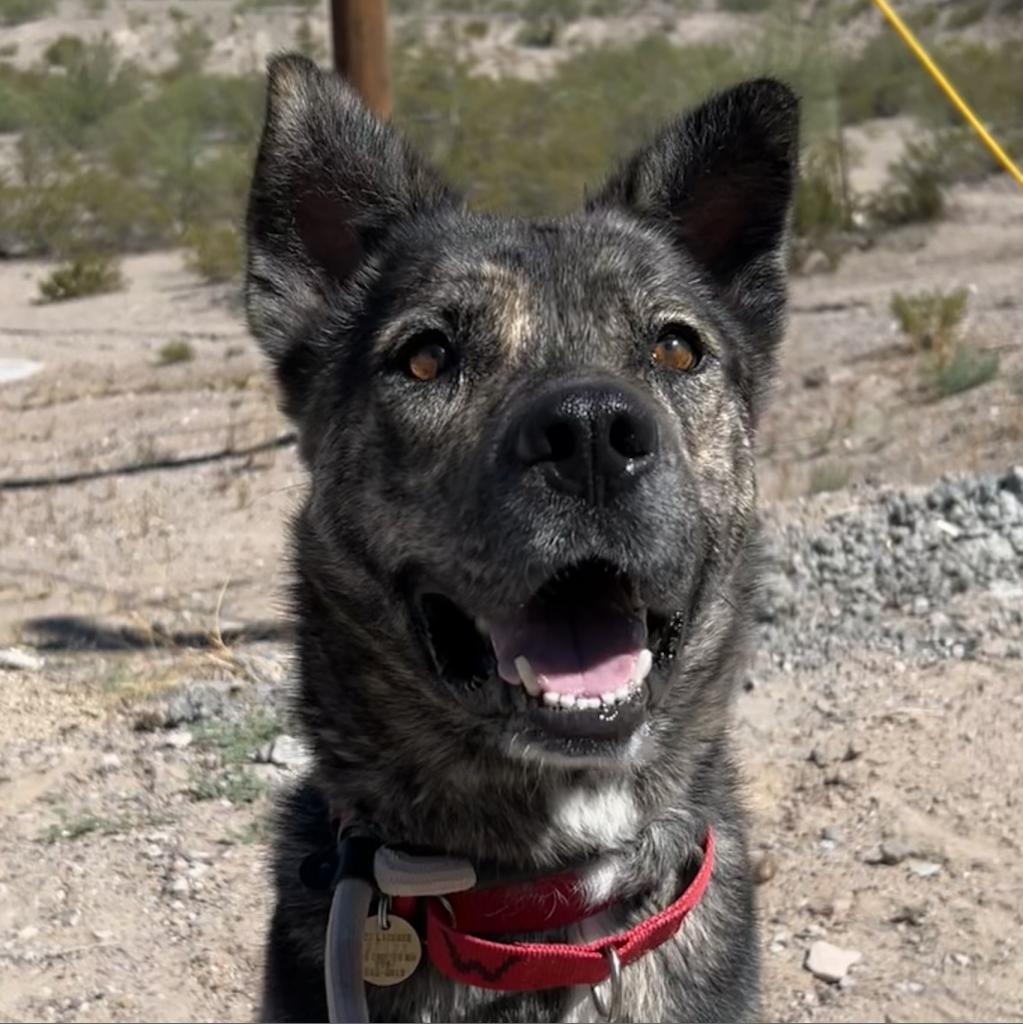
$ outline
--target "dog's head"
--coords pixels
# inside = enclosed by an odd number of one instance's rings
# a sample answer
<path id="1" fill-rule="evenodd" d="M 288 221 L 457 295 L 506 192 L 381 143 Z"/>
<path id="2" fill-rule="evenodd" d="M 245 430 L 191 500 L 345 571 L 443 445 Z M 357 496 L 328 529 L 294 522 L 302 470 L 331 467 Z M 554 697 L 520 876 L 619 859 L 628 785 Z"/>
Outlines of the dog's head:
<path id="1" fill-rule="evenodd" d="M 349 687 L 348 705 L 406 716 L 434 744 L 470 742 L 505 758 L 583 765 L 641 764 L 701 705 L 736 641 L 737 573 L 754 512 L 753 434 L 782 328 L 785 293 L 782 249 L 797 157 L 798 103 L 788 88 L 770 79 L 741 84 L 681 117 L 618 168 L 576 215 L 549 221 L 504 220 L 468 212 L 455 192 L 335 76 L 289 56 L 271 66 L 267 120 L 250 203 L 247 295 L 250 324 L 275 365 L 286 409 L 297 424 L 312 487 L 299 527 L 301 567 L 351 652 L 336 687 Z"/>

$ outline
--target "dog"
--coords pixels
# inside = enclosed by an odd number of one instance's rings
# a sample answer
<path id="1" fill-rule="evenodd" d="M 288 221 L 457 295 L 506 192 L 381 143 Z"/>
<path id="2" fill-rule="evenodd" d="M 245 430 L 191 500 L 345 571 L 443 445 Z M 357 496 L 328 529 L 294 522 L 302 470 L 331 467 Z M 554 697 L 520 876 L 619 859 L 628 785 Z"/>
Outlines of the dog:
<path id="1" fill-rule="evenodd" d="M 703 896 L 674 934 L 621 968 L 613 1011 L 608 982 L 597 982 L 603 1009 L 575 983 L 512 991 L 453 980 L 428 958 L 400 985 L 366 988 L 371 1019 L 383 1021 L 555 1021 L 560 1020 L 753 1021 L 758 1015 L 758 945 L 745 819 L 730 732 L 731 705 L 748 649 L 758 565 L 754 441 L 785 327 L 787 226 L 798 161 L 798 98 L 772 78 L 743 82 L 681 115 L 615 168 L 575 214 L 551 220 L 502 219 L 469 211 L 457 191 L 391 127 L 376 120 L 342 79 L 290 54 L 270 63 L 266 117 L 247 210 L 246 308 L 251 329 L 269 358 L 310 482 L 290 535 L 298 670 L 294 712 L 315 766 L 281 804 L 274 848 L 275 907 L 267 939 L 262 1019 L 272 1021 L 325 1021 L 324 942 L 332 893 L 302 881 L 302 863 L 336 843 L 338 822 L 359 821 L 380 843 L 493 865 L 510 878 L 542 880 L 573 867 L 576 889 L 600 915 L 543 934 L 542 940 L 577 947 L 653 919 L 693 882 L 713 832 L 714 858 Z"/>

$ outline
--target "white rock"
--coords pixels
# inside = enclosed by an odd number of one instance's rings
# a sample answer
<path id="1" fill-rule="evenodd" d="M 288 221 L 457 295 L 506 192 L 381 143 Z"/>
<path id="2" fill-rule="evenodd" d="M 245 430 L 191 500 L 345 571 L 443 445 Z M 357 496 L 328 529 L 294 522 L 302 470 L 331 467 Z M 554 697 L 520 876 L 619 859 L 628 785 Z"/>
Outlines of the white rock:
<path id="1" fill-rule="evenodd" d="M 862 952 L 844 949 L 822 940 L 813 943 L 808 952 L 803 966 L 816 977 L 830 983 L 840 982 L 846 975 L 851 967 L 862 959 Z"/>
<path id="2" fill-rule="evenodd" d="M 110 752 L 103 755 L 100 761 L 99 769 L 102 774 L 107 774 L 119 770 L 122 766 L 121 758 L 115 753 Z"/>
<path id="3" fill-rule="evenodd" d="M 17 648 L 0 648 L 0 668 L 22 671 L 40 671 L 44 665 L 43 659 L 27 651 Z"/>
<path id="4" fill-rule="evenodd" d="M 287 735 L 281 735 L 274 740 L 270 758 L 271 763 L 295 771 L 303 771 L 308 765 L 310 761 L 310 755 L 304 744 L 294 737 Z"/>
<path id="5" fill-rule="evenodd" d="M 192 733 L 186 730 L 175 730 L 166 734 L 163 741 L 164 746 L 176 749 L 184 749 L 190 746 L 193 741 L 193 737 Z"/>

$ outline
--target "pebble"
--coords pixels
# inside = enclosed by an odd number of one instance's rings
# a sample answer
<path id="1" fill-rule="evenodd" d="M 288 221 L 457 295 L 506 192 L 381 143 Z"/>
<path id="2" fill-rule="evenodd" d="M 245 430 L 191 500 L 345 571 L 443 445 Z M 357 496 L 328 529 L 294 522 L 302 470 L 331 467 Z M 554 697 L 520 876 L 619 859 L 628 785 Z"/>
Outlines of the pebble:
<path id="1" fill-rule="evenodd" d="M 163 739 L 162 746 L 180 750 L 185 749 L 191 745 L 193 741 L 193 734 L 186 730 L 176 730 L 166 734 Z"/>
<path id="2" fill-rule="evenodd" d="M 773 856 L 766 851 L 755 856 L 752 861 L 752 873 L 754 884 L 759 885 L 765 884 L 775 877 L 778 868 L 777 863 Z"/>
<path id="3" fill-rule="evenodd" d="M 909 863 L 909 869 L 912 874 L 920 878 L 929 878 L 938 874 L 941 870 L 941 865 L 935 862 L 915 860 Z"/>
<path id="4" fill-rule="evenodd" d="M 274 740 L 269 760 L 273 764 L 297 772 L 301 772 L 309 766 L 311 758 L 307 748 L 300 740 L 283 733 Z"/>
<path id="5" fill-rule="evenodd" d="M 844 949 L 823 940 L 818 940 L 812 944 L 807 953 L 803 966 L 819 979 L 832 984 L 840 982 L 848 973 L 851 967 L 862 959 L 862 953 L 856 950 Z"/>
<path id="6" fill-rule="evenodd" d="M 1023 495 L 1020 466 L 1000 476 L 948 476 L 930 487 L 879 491 L 811 526 L 790 515 L 765 515 L 765 585 L 758 597 L 757 617 L 762 633 L 759 648 L 778 664 L 794 669 L 819 669 L 854 651 L 877 650 L 914 665 L 931 663 L 936 659 L 968 659 L 983 651 L 988 635 L 998 635 L 999 624 L 965 622 L 947 610 L 948 599 L 970 590 L 1010 593 L 1023 582 Z M 1011 628 L 1014 604 L 1003 600 L 1000 619 Z"/>
<path id="7" fill-rule="evenodd" d="M 100 758 L 99 771 L 103 774 L 108 774 L 119 770 L 122 766 L 121 758 L 115 753 L 106 753 Z"/>
<path id="8" fill-rule="evenodd" d="M 915 850 L 906 842 L 896 839 L 887 839 L 882 842 L 880 848 L 880 855 L 881 863 L 891 866 L 899 864 L 914 854 Z"/>
<path id="9" fill-rule="evenodd" d="M 22 649 L 12 647 L 10 648 L 0 648 L 0 668 L 18 671 L 38 672 L 44 667 L 43 658 Z"/>

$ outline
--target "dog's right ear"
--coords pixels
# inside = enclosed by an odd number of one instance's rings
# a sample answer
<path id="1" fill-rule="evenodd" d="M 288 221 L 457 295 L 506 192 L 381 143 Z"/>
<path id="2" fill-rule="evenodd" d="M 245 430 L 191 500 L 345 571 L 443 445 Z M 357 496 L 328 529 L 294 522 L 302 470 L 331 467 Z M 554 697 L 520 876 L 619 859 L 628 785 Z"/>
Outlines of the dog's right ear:
<path id="1" fill-rule="evenodd" d="M 249 199 L 247 226 L 246 308 L 250 327 L 273 361 L 283 392 L 285 412 L 297 419 L 301 414 L 310 379 L 322 361 L 324 341 L 315 336 L 314 324 L 332 296 L 358 285 L 360 270 L 389 230 L 421 213 L 459 203 L 459 199 L 395 131 L 377 120 L 338 75 L 321 70 L 306 58 L 289 54 L 270 61 L 265 123 Z"/>

